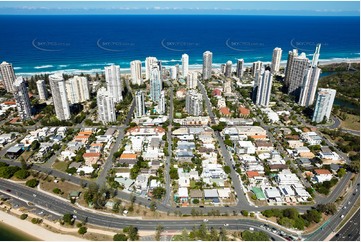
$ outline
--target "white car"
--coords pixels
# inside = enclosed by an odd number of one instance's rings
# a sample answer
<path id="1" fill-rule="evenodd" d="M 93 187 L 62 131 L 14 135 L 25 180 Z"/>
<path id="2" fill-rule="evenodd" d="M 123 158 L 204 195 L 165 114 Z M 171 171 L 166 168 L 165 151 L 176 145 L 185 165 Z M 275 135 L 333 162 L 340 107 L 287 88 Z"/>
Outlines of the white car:
<path id="1" fill-rule="evenodd" d="M 203 222 L 208 222 L 208 219 L 204 219 Z"/>
<path id="2" fill-rule="evenodd" d="M 229 226 L 229 224 L 224 224 L 225 227 Z"/>

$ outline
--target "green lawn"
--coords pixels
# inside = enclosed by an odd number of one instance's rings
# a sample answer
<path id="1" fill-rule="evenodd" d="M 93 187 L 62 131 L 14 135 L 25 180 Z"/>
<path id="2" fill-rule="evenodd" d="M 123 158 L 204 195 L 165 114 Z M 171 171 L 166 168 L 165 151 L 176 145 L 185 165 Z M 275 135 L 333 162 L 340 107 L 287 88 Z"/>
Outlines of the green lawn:
<path id="1" fill-rule="evenodd" d="M 56 162 L 53 164 L 53 168 L 61 171 L 65 172 L 68 166 L 68 163 L 66 162 L 62 162 L 58 161 L 60 162 Z"/>

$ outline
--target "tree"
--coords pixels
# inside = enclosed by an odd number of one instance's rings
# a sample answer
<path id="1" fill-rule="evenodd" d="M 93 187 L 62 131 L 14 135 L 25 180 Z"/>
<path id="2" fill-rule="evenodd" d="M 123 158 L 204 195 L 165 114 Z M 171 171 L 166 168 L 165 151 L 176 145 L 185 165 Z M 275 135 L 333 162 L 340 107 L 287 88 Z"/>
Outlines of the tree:
<path id="1" fill-rule="evenodd" d="M 73 225 L 74 223 L 73 215 L 69 213 L 63 215 L 63 219 L 64 223 L 66 223 L 70 225 Z"/>
<path id="2" fill-rule="evenodd" d="M 150 210 L 154 212 L 156 209 L 156 204 L 153 200 L 150 205 Z"/>
<path id="3" fill-rule="evenodd" d="M 154 198 L 159 199 L 161 199 L 166 193 L 166 192 L 165 188 L 161 187 L 157 187 L 153 189 L 152 193 Z"/>
<path id="4" fill-rule="evenodd" d="M 228 166 L 224 166 L 224 170 L 226 174 L 230 174 L 231 172 L 231 168 Z"/>
<path id="5" fill-rule="evenodd" d="M 344 168 L 340 168 L 337 172 L 337 176 L 340 178 L 344 176 L 346 174 L 346 170 Z"/>
<path id="6" fill-rule="evenodd" d="M 34 140 L 31 145 L 31 148 L 33 151 L 38 149 L 40 146 L 40 144 L 38 140 Z"/>
<path id="7" fill-rule="evenodd" d="M 36 187 L 39 183 L 39 180 L 38 180 L 34 178 L 34 179 L 29 180 L 26 182 L 26 186 L 28 186 L 32 188 Z"/>
<path id="8" fill-rule="evenodd" d="M 161 237 L 161 233 L 163 232 L 164 228 L 162 225 L 158 225 L 156 229 L 155 239 L 156 241 L 160 241 Z"/>
<path id="9" fill-rule="evenodd" d="M 248 215 L 248 211 L 246 210 L 242 210 L 241 213 L 242 215 L 247 217 Z"/>
<path id="10" fill-rule="evenodd" d="M 15 173 L 16 172 L 19 170 L 20 170 L 20 168 L 15 166 L 2 166 L 4 167 L 0 167 L 0 177 L 7 179 L 10 179 Z"/>
<path id="11" fill-rule="evenodd" d="M 128 226 L 123 229 L 123 232 L 128 233 L 128 236 L 129 240 L 134 241 L 140 240 L 139 239 L 138 229 L 136 227 L 132 226 Z"/>
<path id="12" fill-rule="evenodd" d="M 113 236 L 113 241 L 127 241 L 128 239 L 128 237 L 123 233 L 118 233 Z"/>
<path id="13" fill-rule="evenodd" d="M 193 204 L 199 204 L 199 199 L 194 199 L 192 200 Z"/>
<path id="14" fill-rule="evenodd" d="M 29 171 L 22 169 L 20 170 L 19 170 L 16 172 L 15 172 L 14 176 L 19 179 L 25 179 L 30 175 Z"/>
<path id="15" fill-rule="evenodd" d="M 82 226 L 82 227 L 79 228 L 78 233 L 82 235 L 85 235 L 83 234 L 87 233 L 87 227 Z"/>
<path id="16" fill-rule="evenodd" d="M 25 220 L 28 216 L 28 214 L 22 214 L 20 217 L 21 220 Z"/>

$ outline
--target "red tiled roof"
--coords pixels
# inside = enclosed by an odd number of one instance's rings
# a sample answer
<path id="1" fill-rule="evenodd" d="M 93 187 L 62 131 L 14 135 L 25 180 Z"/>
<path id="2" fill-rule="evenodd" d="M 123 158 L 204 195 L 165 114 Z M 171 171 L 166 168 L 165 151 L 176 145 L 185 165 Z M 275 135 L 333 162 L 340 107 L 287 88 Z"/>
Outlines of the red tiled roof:
<path id="1" fill-rule="evenodd" d="M 238 108 L 240 114 L 243 115 L 249 115 L 250 114 L 250 110 L 242 106 L 240 106 L 239 109 Z"/>
<path id="2" fill-rule="evenodd" d="M 231 114 L 229 108 L 227 107 L 224 107 L 220 108 L 220 110 L 221 114 L 226 115 L 230 115 Z"/>
<path id="3" fill-rule="evenodd" d="M 256 176 L 259 176 L 259 172 L 257 171 L 247 171 L 247 176 L 250 178 L 252 178 Z"/>
<path id="4" fill-rule="evenodd" d="M 100 157 L 100 153 L 84 153 L 83 156 L 85 158 L 96 157 Z"/>
<path id="5" fill-rule="evenodd" d="M 331 173 L 329 170 L 325 169 L 315 169 L 314 171 L 317 175 L 326 174 L 324 175 L 331 174 Z"/>

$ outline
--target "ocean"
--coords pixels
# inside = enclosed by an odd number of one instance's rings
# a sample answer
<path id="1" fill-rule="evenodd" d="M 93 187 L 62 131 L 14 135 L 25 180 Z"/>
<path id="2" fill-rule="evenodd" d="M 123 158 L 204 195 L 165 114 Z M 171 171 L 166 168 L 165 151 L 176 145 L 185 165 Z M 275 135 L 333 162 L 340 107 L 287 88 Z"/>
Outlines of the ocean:
<path id="1" fill-rule="evenodd" d="M 181 63 L 181 54 L 188 53 L 191 67 L 202 67 L 202 53 L 207 50 L 213 51 L 213 63 L 215 67 L 230 60 L 235 64 L 239 58 L 243 58 L 247 64 L 259 60 L 266 63 L 271 61 L 273 48 L 279 47 L 283 50 L 282 63 L 286 63 L 288 51 L 297 48 L 301 52 L 305 52 L 310 59 L 317 43 L 321 43 L 321 51 L 320 60 L 360 59 L 360 26 L 359 17 L 256 16 L 190 15 L 169 16 L 165 15 L 105 15 L 9 16 L 1 15 L 0 20 L 1 35 L 0 40 L 0 61 L 6 61 L 13 64 L 15 71 L 17 75 L 27 75 L 37 73 L 48 73 L 58 71 L 92 73 L 102 71 L 105 65 L 113 63 L 120 65 L 123 71 L 129 71 L 129 62 L 133 60 L 141 60 L 144 67 L 144 61 L 147 56 L 155 56 L 162 61 L 163 66 L 170 66 Z"/>
<path id="2" fill-rule="evenodd" d="M 31 235 L 26 234 L 21 231 L 7 225 L 3 223 L 0 223 L 0 241 L 32 241 L 37 240 L 36 238 L 29 236 Z"/>

